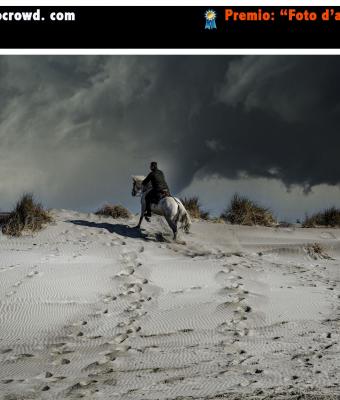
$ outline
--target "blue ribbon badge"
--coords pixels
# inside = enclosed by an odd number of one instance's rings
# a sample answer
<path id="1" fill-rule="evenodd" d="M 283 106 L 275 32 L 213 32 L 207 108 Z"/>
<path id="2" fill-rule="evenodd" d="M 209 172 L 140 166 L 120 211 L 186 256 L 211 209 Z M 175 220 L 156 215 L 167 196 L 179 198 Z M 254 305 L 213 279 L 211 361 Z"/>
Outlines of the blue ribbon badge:
<path id="1" fill-rule="evenodd" d="M 205 12 L 205 20 L 206 18 L 205 29 L 213 30 L 211 29 L 217 29 L 216 22 L 216 13 L 215 11 L 210 9 Z"/>

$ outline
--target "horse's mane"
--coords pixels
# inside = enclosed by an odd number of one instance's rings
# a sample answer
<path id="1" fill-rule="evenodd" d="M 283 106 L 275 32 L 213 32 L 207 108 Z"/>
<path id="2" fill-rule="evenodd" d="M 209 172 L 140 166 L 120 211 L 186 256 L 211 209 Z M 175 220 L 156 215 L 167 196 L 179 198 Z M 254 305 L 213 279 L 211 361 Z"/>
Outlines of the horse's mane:
<path id="1" fill-rule="evenodd" d="M 133 181 L 138 182 L 142 182 L 145 178 L 145 176 L 139 175 L 133 175 L 132 177 Z"/>

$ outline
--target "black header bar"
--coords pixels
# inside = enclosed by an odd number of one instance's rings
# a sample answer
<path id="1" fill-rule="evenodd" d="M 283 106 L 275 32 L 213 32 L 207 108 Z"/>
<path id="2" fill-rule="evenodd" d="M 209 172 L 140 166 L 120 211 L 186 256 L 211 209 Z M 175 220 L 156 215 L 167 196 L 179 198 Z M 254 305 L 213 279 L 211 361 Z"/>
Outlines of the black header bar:
<path id="1" fill-rule="evenodd" d="M 32 7 L 0 7 L 0 48 L 5 49 L 42 49 L 46 48 L 55 49 L 76 49 L 210 49 L 261 48 L 265 49 L 276 48 L 282 49 L 313 48 L 325 49 L 340 48 L 340 7 L 325 6 L 321 7 L 260 7 L 227 6 L 223 7 L 195 7 L 191 6 L 175 7 L 128 6 L 124 7 L 112 6 L 91 7 L 87 6 L 79 7 Z"/>

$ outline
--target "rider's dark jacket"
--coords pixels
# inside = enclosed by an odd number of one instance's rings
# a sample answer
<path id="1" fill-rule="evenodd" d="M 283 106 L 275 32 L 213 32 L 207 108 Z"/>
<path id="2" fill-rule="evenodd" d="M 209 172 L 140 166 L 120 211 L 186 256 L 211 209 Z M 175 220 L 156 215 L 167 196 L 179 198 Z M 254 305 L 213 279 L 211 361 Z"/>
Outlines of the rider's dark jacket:
<path id="1" fill-rule="evenodd" d="M 169 189 L 167 183 L 166 183 L 164 175 L 162 171 L 158 169 L 156 169 L 148 174 L 148 176 L 143 180 L 142 185 L 146 185 L 150 182 L 151 182 L 153 190 L 159 192 L 163 191 L 164 190 L 169 191 Z"/>

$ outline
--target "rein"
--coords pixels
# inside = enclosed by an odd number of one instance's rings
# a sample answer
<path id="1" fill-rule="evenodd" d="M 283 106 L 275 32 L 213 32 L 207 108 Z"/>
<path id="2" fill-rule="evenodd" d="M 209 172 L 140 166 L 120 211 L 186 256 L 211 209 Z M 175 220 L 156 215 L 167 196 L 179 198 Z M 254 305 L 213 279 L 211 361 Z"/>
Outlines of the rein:
<path id="1" fill-rule="evenodd" d="M 145 193 L 149 192 L 152 188 L 147 186 L 142 185 L 142 188 L 137 190 L 135 190 L 135 197 L 142 197 Z"/>

